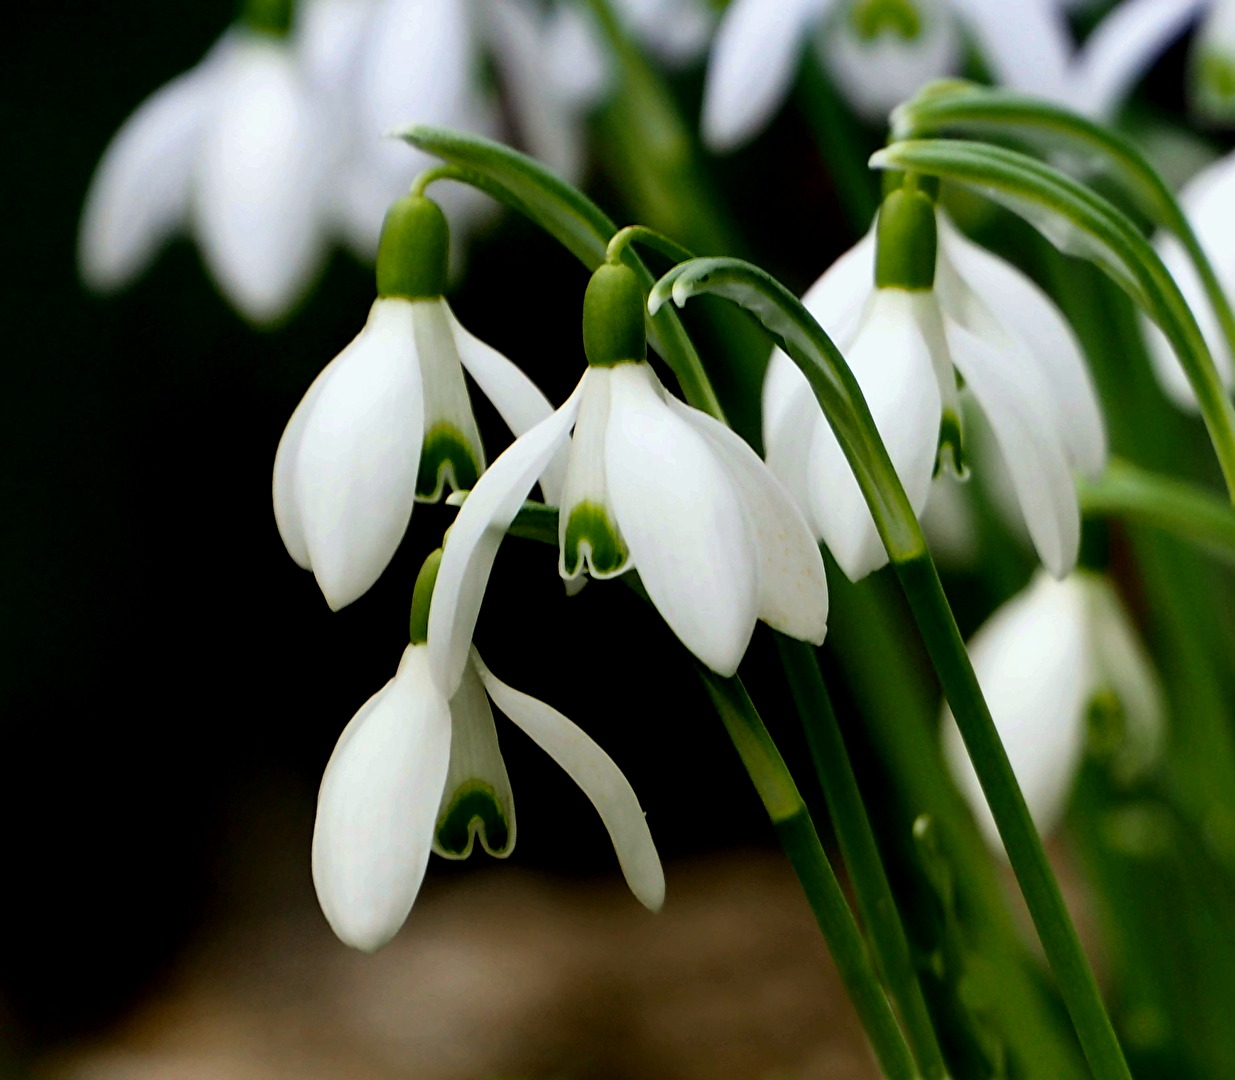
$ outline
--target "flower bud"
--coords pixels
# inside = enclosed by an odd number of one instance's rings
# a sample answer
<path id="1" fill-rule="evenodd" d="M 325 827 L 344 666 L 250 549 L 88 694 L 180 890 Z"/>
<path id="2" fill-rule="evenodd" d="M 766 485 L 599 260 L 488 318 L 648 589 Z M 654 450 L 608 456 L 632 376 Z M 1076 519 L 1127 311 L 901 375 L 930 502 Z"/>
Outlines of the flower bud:
<path id="1" fill-rule="evenodd" d="M 583 336 L 585 353 L 589 364 L 598 367 L 611 367 L 620 363 L 646 360 L 645 301 L 643 291 L 633 270 L 621 264 L 604 264 L 595 271 L 587 287 L 583 308 Z"/>
<path id="2" fill-rule="evenodd" d="M 410 300 L 438 299 L 443 294 L 446 282 L 449 246 L 449 229 L 445 216 L 437 204 L 424 196 L 408 195 L 393 203 L 387 213 L 382 230 L 377 257 L 377 289 L 379 298 L 397 297 Z"/>

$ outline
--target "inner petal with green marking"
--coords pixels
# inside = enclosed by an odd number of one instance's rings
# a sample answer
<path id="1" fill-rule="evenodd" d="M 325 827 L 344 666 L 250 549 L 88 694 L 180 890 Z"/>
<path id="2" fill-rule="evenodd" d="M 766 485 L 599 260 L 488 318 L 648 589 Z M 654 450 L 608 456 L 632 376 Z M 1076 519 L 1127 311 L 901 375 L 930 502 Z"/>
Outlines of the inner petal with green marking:
<path id="1" fill-rule="evenodd" d="M 436 847 L 440 854 L 456 858 L 465 858 L 470 855 L 477 837 L 486 852 L 493 856 L 504 857 L 511 851 L 511 829 L 495 789 L 483 780 L 468 780 L 458 787 L 444 809 L 439 815 L 436 834 Z"/>
<path id="2" fill-rule="evenodd" d="M 481 470 L 481 458 L 478 447 L 473 447 L 465 435 L 454 425 L 440 422 L 427 432 L 423 445 L 417 480 L 416 496 L 419 501 L 436 502 L 441 498 L 445 484 L 449 484 L 452 490 L 470 490 L 478 480 Z"/>
<path id="3" fill-rule="evenodd" d="M 1235 114 L 1235 57 L 1223 52 L 1209 51 L 1202 54 L 1199 59 L 1198 72 L 1201 106 L 1212 115 L 1222 118 L 1229 118 Z"/>
<path id="4" fill-rule="evenodd" d="M 625 569 L 629 559 L 629 552 L 620 532 L 603 505 L 590 500 L 583 500 L 571 507 L 561 544 L 561 572 L 564 577 L 574 577 L 581 572 L 585 562 L 589 574 L 596 578 L 612 577 Z"/>
<path id="5" fill-rule="evenodd" d="M 968 477 L 968 466 L 966 457 L 963 424 L 958 412 L 951 409 L 945 409 L 941 417 L 935 471 L 936 475 L 945 468 L 960 480 Z"/>
<path id="6" fill-rule="evenodd" d="M 922 17 L 916 4 L 909 0 L 855 0 L 848 10 L 848 18 L 856 35 L 866 41 L 872 41 L 885 35 L 895 35 L 906 41 L 916 40 L 922 32 Z"/>

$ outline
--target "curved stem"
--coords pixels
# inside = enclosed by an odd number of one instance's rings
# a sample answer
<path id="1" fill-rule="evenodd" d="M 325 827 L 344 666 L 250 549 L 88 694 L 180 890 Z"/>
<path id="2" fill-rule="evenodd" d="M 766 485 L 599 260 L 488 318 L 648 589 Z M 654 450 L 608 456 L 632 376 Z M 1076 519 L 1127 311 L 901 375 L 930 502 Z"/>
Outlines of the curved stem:
<path id="1" fill-rule="evenodd" d="M 875 961 L 897 1004 L 925 1077 L 938 1079 L 949 1075 L 912 958 L 911 952 L 843 738 L 813 647 L 777 632 L 776 644 L 798 711 L 863 921 L 874 948 Z"/>
<path id="2" fill-rule="evenodd" d="M 618 230 L 613 236 L 606 249 L 606 262 L 615 263 L 620 261 L 624 252 L 632 243 L 641 242 L 677 263 L 694 257 L 693 252 L 653 229 L 639 225 L 631 225 Z"/>
<path id="3" fill-rule="evenodd" d="M 803 888 L 842 979 L 869 1038 L 881 1068 L 888 1080 L 917 1080 L 919 1075 L 912 1055 L 873 966 L 865 944 L 794 781 L 739 678 L 722 678 L 698 663 L 695 667 L 764 805 Z"/>

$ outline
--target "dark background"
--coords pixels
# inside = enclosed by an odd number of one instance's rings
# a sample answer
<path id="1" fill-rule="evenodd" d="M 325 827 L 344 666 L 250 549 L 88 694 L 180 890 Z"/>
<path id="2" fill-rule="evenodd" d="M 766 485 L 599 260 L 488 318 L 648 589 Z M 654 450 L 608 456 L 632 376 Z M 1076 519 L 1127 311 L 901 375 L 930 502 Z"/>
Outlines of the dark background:
<path id="1" fill-rule="evenodd" d="M 119 0 L 38 7 L 38 18 L 10 33 L 4 76 L 6 282 L 0 525 L 5 574 L 0 589 L 0 853 L 0 1041 L 19 1057 L 98 1029 L 141 1000 L 196 934 L 244 896 L 238 869 L 248 837 L 281 827 L 302 857 L 301 893 L 308 888 L 307 844 L 319 774 L 346 719 L 393 674 L 403 647 L 414 573 L 454 511 L 418 506 L 404 548 L 372 592 L 339 614 L 330 614 L 312 579 L 285 554 L 270 509 L 270 468 L 284 423 L 315 374 L 361 327 L 373 295 L 372 272 L 339 253 L 303 310 L 276 332 L 251 330 L 215 294 L 189 241 L 173 243 L 129 293 L 103 299 L 84 294 L 74 271 L 77 216 L 91 172 L 113 132 L 146 95 L 199 60 L 233 15 L 229 4 Z M 500 556 L 477 639 L 494 673 L 581 721 L 629 774 L 665 857 L 771 841 L 764 817 L 674 642 L 623 588 L 595 583 L 567 602 L 549 548 L 512 539 Z M 587 275 L 568 255 L 524 223 L 505 218 L 473 246 L 465 282 L 450 298 L 465 326 L 516 360 L 559 403 L 583 370 L 577 315 Z M 806 130 L 792 111 L 720 172 L 726 198 L 765 265 L 800 290 L 852 241 Z M 597 817 L 568 779 L 508 723 L 498 722 L 521 817 L 516 862 L 555 874 L 615 873 L 615 859 Z M 757 634 L 748 677 L 770 719 L 779 711 L 771 680 L 761 678 L 770 646 Z M 1183 53 L 1177 49 L 1163 66 L 1161 103 L 1174 105 Z M 476 402 L 492 456 L 508 438 L 487 403 Z M 429 876 L 483 872 L 483 854 L 463 865 L 434 860 Z M 679 88 L 689 106 L 697 99 L 698 78 L 686 77 Z M 620 221 L 624 211 L 601 187 L 597 198 Z"/>

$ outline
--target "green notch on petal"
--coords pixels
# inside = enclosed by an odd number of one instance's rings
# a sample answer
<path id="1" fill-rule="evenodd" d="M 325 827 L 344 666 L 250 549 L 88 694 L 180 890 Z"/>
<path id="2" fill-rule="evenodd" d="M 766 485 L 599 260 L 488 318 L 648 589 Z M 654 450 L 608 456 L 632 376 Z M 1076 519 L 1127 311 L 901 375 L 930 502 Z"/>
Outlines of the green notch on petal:
<path id="1" fill-rule="evenodd" d="M 416 488 L 416 499 L 425 502 L 437 502 L 447 482 L 454 491 L 470 490 L 475 486 L 481 470 L 477 455 L 462 432 L 452 424 L 443 423 L 433 426 L 427 433 L 423 444 Z"/>
<path id="2" fill-rule="evenodd" d="M 479 780 L 468 780 L 457 789 L 448 807 L 439 818 L 436 833 L 436 845 L 441 855 L 453 858 L 467 858 L 471 853 L 475 839 L 479 838 L 482 846 L 488 854 L 498 857 L 506 857 L 513 847 L 509 823 L 499 804 L 495 790 L 491 785 Z"/>
<path id="3" fill-rule="evenodd" d="M 1096 692 L 1090 700 L 1086 715 L 1087 744 L 1090 754 L 1098 760 L 1110 760 L 1124 744 L 1127 734 L 1126 714 L 1118 697 L 1112 690 L 1104 689 Z"/>
<path id="4" fill-rule="evenodd" d="M 285 38 L 290 32 L 294 11 L 294 0 L 245 0 L 241 12 L 241 22 L 251 30 L 278 38 Z"/>
<path id="5" fill-rule="evenodd" d="M 572 577 L 580 572 L 585 553 L 584 544 L 590 569 L 595 576 L 610 576 L 619 572 L 628 562 L 629 552 L 603 506 L 586 500 L 579 503 L 572 509 L 567 525 L 562 552 L 563 566 L 567 575 Z"/>
<path id="6" fill-rule="evenodd" d="M 934 472 L 937 474 L 946 469 L 959 479 L 967 479 L 969 473 L 964 446 L 964 438 L 962 422 L 958 414 L 951 410 L 945 410 L 941 419 L 937 452 Z"/>
<path id="7" fill-rule="evenodd" d="M 884 35 L 895 35 L 906 41 L 915 41 L 922 32 L 922 19 L 916 5 L 908 0 L 857 0 L 850 8 L 848 17 L 855 34 L 864 41 L 873 41 Z"/>

